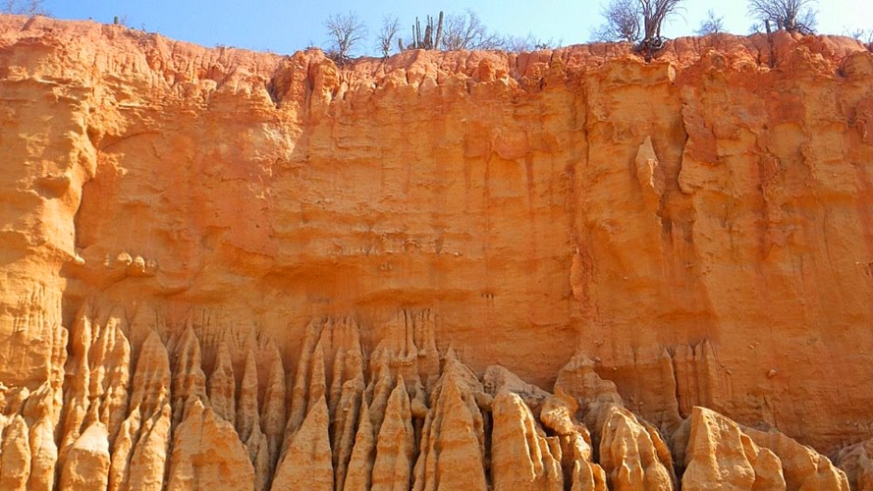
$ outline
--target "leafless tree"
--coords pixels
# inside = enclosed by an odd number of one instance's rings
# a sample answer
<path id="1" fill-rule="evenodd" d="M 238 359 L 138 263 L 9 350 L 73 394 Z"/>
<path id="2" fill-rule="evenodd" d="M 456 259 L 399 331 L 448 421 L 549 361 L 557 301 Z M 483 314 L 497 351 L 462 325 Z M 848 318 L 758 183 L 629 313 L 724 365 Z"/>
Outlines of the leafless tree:
<path id="1" fill-rule="evenodd" d="M 639 0 L 640 8 L 643 17 L 644 35 L 643 40 L 657 43 L 661 43 L 661 27 L 666 18 L 681 8 L 680 4 L 682 0 Z"/>
<path id="2" fill-rule="evenodd" d="M 412 37 L 407 42 L 399 38 L 398 43 L 401 50 L 408 49 L 438 49 L 446 51 L 457 50 L 488 50 L 497 49 L 517 52 L 550 49 L 556 45 L 552 40 L 544 41 L 530 34 L 525 37 L 508 35 L 504 36 L 490 31 L 481 21 L 475 12 L 468 10 L 461 14 L 452 14 L 446 15 L 441 11 L 438 16 L 426 16 L 424 24 L 417 16 L 412 27 Z"/>
<path id="3" fill-rule="evenodd" d="M 561 41 L 555 42 L 551 39 L 545 40 L 536 37 L 532 34 L 528 34 L 526 37 L 514 36 L 506 36 L 500 43 L 505 50 L 511 52 L 528 52 L 540 50 L 554 49 L 560 47 Z"/>
<path id="4" fill-rule="evenodd" d="M 351 11 L 345 14 L 335 14 L 329 17 L 324 23 L 329 38 L 328 55 L 336 61 L 344 62 L 348 59 L 351 52 L 360 42 L 366 38 L 367 32 L 366 26 L 358 17 L 355 13 Z"/>
<path id="5" fill-rule="evenodd" d="M 490 33 L 474 11 L 468 10 L 463 14 L 451 14 L 446 16 L 440 41 L 440 47 L 444 50 L 449 51 L 454 50 L 499 49 L 503 48 L 503 39 L 495 33 Z"/>
<path id="6" fill-rule="evenodd" d="M 718 34 L 724 32 L 724 18 L 721 16 L 717 16 L 714 10 L 710 9 L 707 14 L 707 16 L 702 22 L 696 33 L 700 36 L 704 36 L 712 34 Z"/>
<path id="7" fill-rule="evenodd" d="M 391 16 L 385 16 L 383 19 L 382 26 L 377 35 L 377 47 L 381 52 L 383 57 L 387 58 L 393 48 L 395 40 L 399 31 L 400 25 L 397 17 Z"/>
<path id="8" fill-rule="evenodd" d="M 812 8 L 819 0 L 749 0 L 749 14 L 761 19 L 769 33 L 772 25 L 778 30 L 808 34 L 812 34 L 817 23 L 817 12 Z"/>
<path id="9" fill-rule="evenodd" d="M 647 51 L 660 48 L 662 44 L 661 33 L 662 24 L 666 18 L 681 8 L 680 4 L 683 0 L 611 0 L 602 12 L 607 22 L 593 32 L 594 39 L 601 41 L 611 41 L 620 40 L 632 42 L 641 41 L 640 49 Z"/>
<path id="10" fill-rule="evenodd" d="M 22 15 L 48 15 L 48 11 L 43 8 L 43 0 L 3 0 L 0 3 L 0 13 Z"/>
<path id="11" fill-rule="evenodd" d="M 873 44 L 873 29 L 865 29 L 859 28 L 852 31 L 848 31 L 847 35 L 866 45 L 869 44 Z"/>
<path id="12" fill-rule="evenodd" d="M 592 32 L 592 39 L 601 42 L 618 41 L 637 42 L 640 38 L 640 5 L 638 0 L 611 0 L 602 10 L 602 14 L 605 19 L 604 23 Z"/>

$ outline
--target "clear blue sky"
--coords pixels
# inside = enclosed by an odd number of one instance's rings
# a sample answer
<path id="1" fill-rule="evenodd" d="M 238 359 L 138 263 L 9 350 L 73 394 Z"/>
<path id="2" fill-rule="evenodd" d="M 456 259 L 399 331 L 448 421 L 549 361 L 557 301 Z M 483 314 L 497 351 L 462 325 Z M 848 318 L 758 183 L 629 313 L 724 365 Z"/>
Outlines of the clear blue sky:
<path id="1" fill-rule="evenodd" d="M 495 0 L 424 2 L 411 2 L 407 0 L 374 0 L 370 2 L 277 0 L 45 0 L 44 5 L 54 17 L 62 19 L 90 19 L 111 24 L 115 15 L 125 19 L 128 26 L 162 34 L 168 37 L 208 46 L 224 45 L 257 50 L 269 50 L 279 53 L 291 53 L 312 44 L 322 46 L 326 44 L 323 22 L 329 15 L 339 12 L 355 11 L 369 27 L 370 38 L 357 54 L 376 53 L 373 39 L 384 15 L 391 14 L 400 18 L 402 36 L 407 39 L 416 16 L 435 15 L 441 9 L 448 13 L 473 9 L 491 30 L 504 34 L 522 36 L 532 33 L 538 38 L 568 45 L 589 42 L 592 28 L 601 23 L 601 0 L 524 1 Z M 693 34 L 711 6 L 724 18 L 727 31 L 745 35 L 754 21 L 746 14 L 746 0 L 684 0 L 685 10 L 665 26 L 664 35 L 674 37 Z M 841 34 L 852 28 L 873 28 L 873 0 L 819 0 L 819 32 Z"/>

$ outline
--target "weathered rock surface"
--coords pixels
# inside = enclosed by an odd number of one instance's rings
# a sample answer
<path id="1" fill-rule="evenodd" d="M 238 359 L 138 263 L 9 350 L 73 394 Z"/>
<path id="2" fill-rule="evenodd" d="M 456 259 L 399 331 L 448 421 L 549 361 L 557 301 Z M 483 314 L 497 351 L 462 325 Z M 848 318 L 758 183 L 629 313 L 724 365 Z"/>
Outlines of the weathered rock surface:
<path id="1" fill-rule="evenodd" d="M 65 491 L 70 490 L 106 489 L 108 484 L 110 460 L 108 432 L 101 422 L 96 422 L 87 428 L 78 438 L 66 456 L 66 461 L 60 479 L 60 489 Z"/>
<path id="2" fill-rule="evenodd" d="M 605 472 L 611 488 L 617 490 L 669 491 L 675 489 L 675 478 L 669 453 L 664 452 L 665 445 L 656 431 L 642 423 L 627 409 L 614 405 L 604 410 L 604 415 L 599 418 L 601 422 L 599 453 L 599 461 Z"/>
<path id="3" fill-rule="evenodd" d="M 678 39 L 647 64 L 622 44 L 579 46 L 527 54 L 408 51 L 386 60 L 364 59 L 338 67 L 317 50 L 283 56 L 223 48 L 211 50 L 116 26 L 3 16 L 0 27 L 0 489 L 27 490 L 450 490 L 825 490 L 872 489 L 873 291 L 873 52 L 848 38 L 785 35 Z"/>
<path id="4" fill-rule="evenodd" d="M 873 439 L 871 439 L 845 448 L 840 450 L 836 458 L 838 466 L 846 472 L 848 481 L 851 485 L 852 489 L 864 491 L 873 490 Z"/>
<path id="5" fill-rule="evenodd" d="M 547 437 L 544 432 L 538 425 L 530 409 L 517 394 L 502 390 L 494 399 L 492 406 L 492 414 L 494 419 L 492 435 L 492 481 L 494 491 L 527 490 L 560 491 L 564 489 L 563 475 L 561 466 L 562 456 L 560 444 L 557 437 Z"/>
<path id="6" fill-rule="evenodd" d="M 391 394 L 377 441 L 375 461 L 373 466 L 370 490 L 381 491 L 405 491 L 410 489 L 415 440 L 409 397 L 405 385 L 401 379 Z"/>
<path id="7" fill-rule="evenodd" d="M 786 486 L 779 458 L 768 449 L 759 447 L 732 421 L 710 410 L 694 407 L 688 422 L 690 426 L 687 446 L 685 452 L 685 470 L 682 480 L 682 489 L 694 491 L 708 489 L 731 490 L 785 490 Z"/>
<path id="8" fill-rule="evenodd" d="M 849 491 L 849 483 L 845 472 L 836 468 L 831 461 L 810 448 L 805 446 L 777 431 L 762 431 L 749 428 L 742 428 L 743 432 L 751 438 L 754 443 L 771 451 L 780 459 L 786 484 L 787 490 L 810 491 L 814 490 L 827 491 Z"/>
<path id="9" fill-rule="evenodd" d="M 321 395 L 305 418 L 299 430 L 294 433 L 292 441 L 278 467 L 273 485 L 274 490 L 293 489 L 310 489 L 316 491 L 328 491 L 334 489 L 334 475 L 331 460 L 331 452 L 327 431 L 329 420 L 326 402 Z"/>
<path id="10" fill-rule="evenodd" d="M 253 489 L 255 482 L 254 471 L 245 448 L 238 435 L 234 431 L 232 425 L 215 416 L 211 409 L 205 408 L 200 400 L 193 399 L 187 406 L 183 420 L 179 424 L 173 439 L 173 449 L 169 462 L 169 475 L 168 489 L 188 491 L 218 489 L 247 490 Z"/>

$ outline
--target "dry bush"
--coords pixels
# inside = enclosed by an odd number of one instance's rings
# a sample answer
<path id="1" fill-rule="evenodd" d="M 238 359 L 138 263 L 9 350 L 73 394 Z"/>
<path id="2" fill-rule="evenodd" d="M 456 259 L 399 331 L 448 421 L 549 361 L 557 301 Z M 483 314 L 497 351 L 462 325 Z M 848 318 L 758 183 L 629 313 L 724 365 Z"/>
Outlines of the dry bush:
<path id="1" fill-rule="evenodd" d="M 2 0 L 0 3 L 0 13 L 22 15 L 48 15 L 48 11 L 43 8 L 43 0 Z"/>
<path id="2" fill-rule="evenodd" d="M 336 14 L 329 17 L 324 23 L 329 38 L 328 55 L 336 61 L 341 62 L 347 61 L 352 51 L 367 35 L 367 30 L 365 25 L 358 17 L 355 13 L 351 11 L 345 14 Z"/>
<path id="3" fill-rule="evenodd" d="M 385 16 L 383 19 L 382 25 L 376 37 L 377 48 L 384 58 L 388 57 L 392 49 L 400 27 L 399 20 L 393 16 Z"/>
<path id="4" fill-rule="evenodd" d="M 604 24 L 595 29 L 592 34 L 592 39 L 595 41 L 605 42 L 616 41 L 625 41 L 634 43 L 640 40 L 640 6 L 638 0 L 611 0 L 610 3 L 603 7 L 602 14 L 605 20 Z"/>
<path id="5" fill-rule="evenodd" d="M 701 23 L 700 27 L 696 30 L 696 34 L 700 36 L 705 36 L 713 34 L 719 34 L 724 32 L 724 18 L 716 15 L 717 14 L 711 9 L 707 12 L 707 16 Z"/>
<path id="6" fill-rule="evenodd" d="M 817 21 L 817 12 L 812 8 L 818 0 L 749 0 L 749 14 L 754 16 L 763 22 L 768 33 L 774 25 L 777 30 L 782 30 L 804 34 L 813 34 Z"/>

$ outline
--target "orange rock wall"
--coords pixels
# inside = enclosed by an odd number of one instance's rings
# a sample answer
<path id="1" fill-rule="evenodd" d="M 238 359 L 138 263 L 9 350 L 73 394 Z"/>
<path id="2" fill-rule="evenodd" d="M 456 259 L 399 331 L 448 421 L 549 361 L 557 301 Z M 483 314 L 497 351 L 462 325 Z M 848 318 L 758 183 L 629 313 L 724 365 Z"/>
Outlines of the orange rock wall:
<path id="1" fill-rule="evenodd" d="M 408 51 L 387 60 L 363 59 L 339 68 L 316 50 L 285 57 L 223 48 L 211 50 L 116 26 L 0 16 L 0 456 L 0 488 L 206 489 L 221 485 L 220 475 L 240 475 L 242 489 L 434 489 L 603 489 L 710 485 L 721 464 L 750 470 L 730 482 L 799 488 L 806 478 L 840 490 L 865 481 L 873 402 L 873 169 L 873 52 L 848 38 L 774 36 L 679 39 L 648 65 L 622 45 L 579 46 L 532 54 Z M 826 454 L 846 447 L 848 477 L 789 436 Z M 744 464 L 703 462 L 717 445 L 736 446 Z M 728 418 L 749 426 L 767 425 L 788 436 L 754 438 Z"/>

